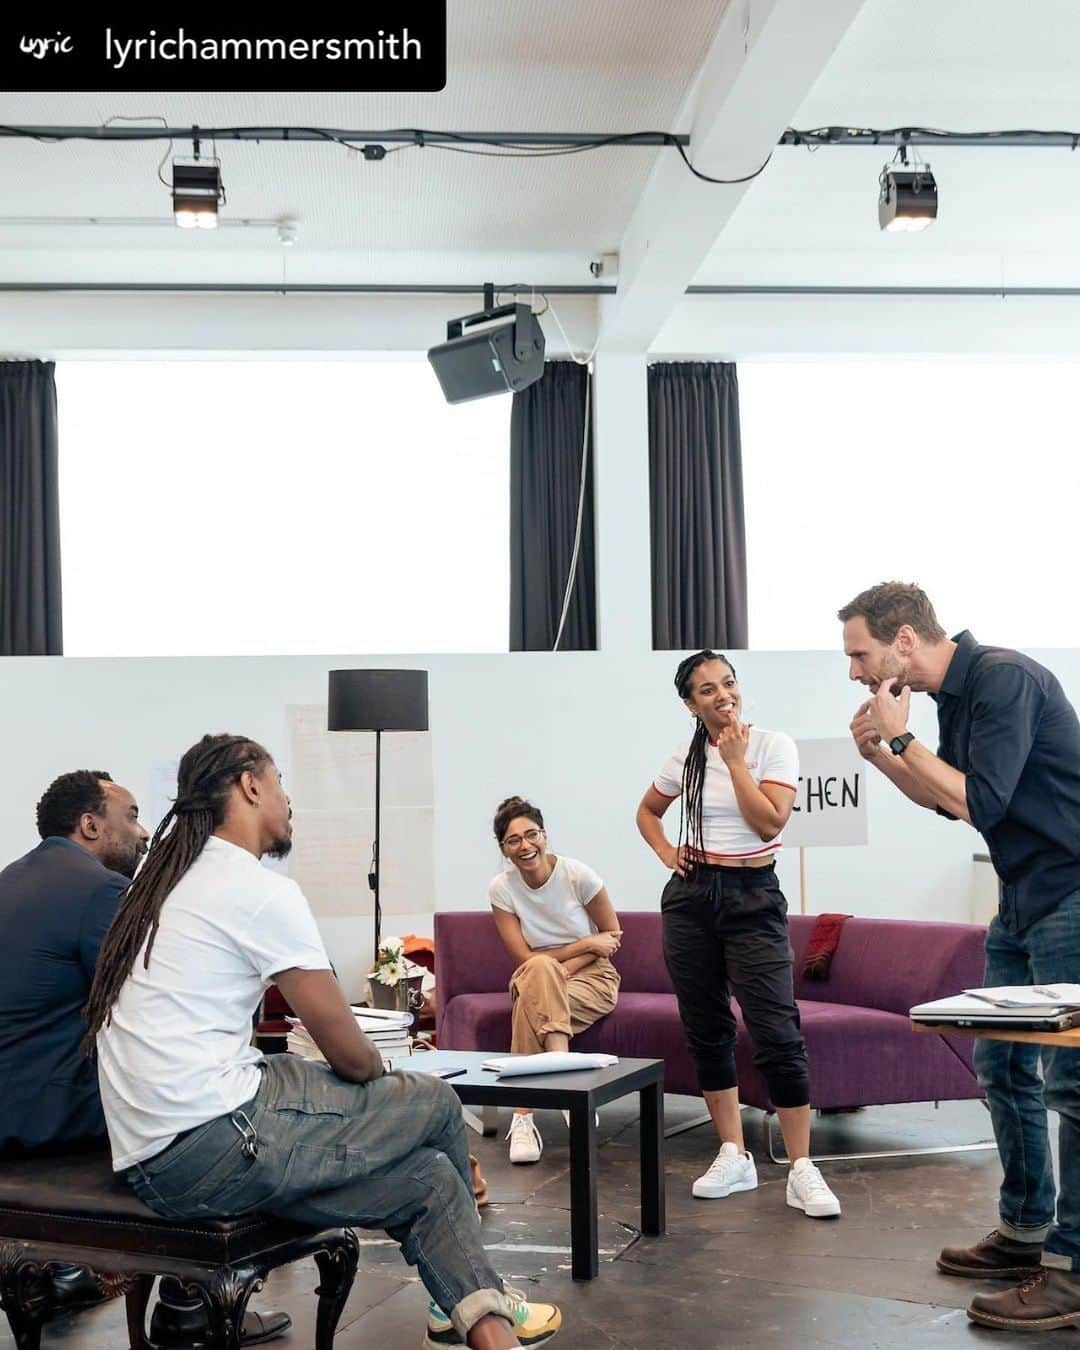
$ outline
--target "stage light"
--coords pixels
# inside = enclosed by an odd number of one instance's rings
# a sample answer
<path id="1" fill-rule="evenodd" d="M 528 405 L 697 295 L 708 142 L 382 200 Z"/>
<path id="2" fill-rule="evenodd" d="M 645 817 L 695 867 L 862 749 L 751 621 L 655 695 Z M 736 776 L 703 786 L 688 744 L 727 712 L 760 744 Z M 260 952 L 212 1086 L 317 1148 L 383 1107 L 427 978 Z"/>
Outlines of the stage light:
<path id="1" fill-rule="evenodd" d="M 217 227 L 219 203 L 224 202 L 225 196 L 219 164 L 215 163 L 182 164 L 174 162 L 172 168 L 173 179 L 172 196 L 175 221 L 182 228 L 212 229 Z"/>
<path id="2" fill-rule="evenodd" d="M 909 166 L 906 147 L 902 146 L 898 152 L 899 167 L 895 159 L 883 168 L 879 178 L 879 197 L 878 208 L 879 228 L 890 231 L 921 231 L 936 219 L 938 210 L 938 194 L 936 182 L 928 164 L 919 162 Z"/>

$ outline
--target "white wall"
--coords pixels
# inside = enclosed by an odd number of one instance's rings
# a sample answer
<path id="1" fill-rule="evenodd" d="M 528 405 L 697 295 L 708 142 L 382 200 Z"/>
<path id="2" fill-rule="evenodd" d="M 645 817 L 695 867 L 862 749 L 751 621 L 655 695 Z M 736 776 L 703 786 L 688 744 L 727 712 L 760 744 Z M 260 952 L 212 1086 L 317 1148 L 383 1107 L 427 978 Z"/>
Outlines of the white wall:
<path id="1" fill-rule="evenodd" d="M 436 907 L 446 909 L 481 907 L 487 881 L 501 862 L 489 832 L 493 807 L 507 793 L 522 792 L 544 808 L 554 849 L 586 859 L 601 872 L 620 908 L 654 908 L 665 873 L 635 832 L 633 811 L 657 766 L 690 725 L 671 684 L 677 654 L 582 653 L 412 657 L 263 658 L 118 660 L 8 659 L 0 663 L 0 741 L 5 747 L 4 787 L 0 799 L 0 858 L 10 859 L 34 845 L 33 805 L 54 775 L 76 767 L 104 768 L 146 798 L 151 762 L 174 757 L 205 731 L 239 731 L 265 742 L 289 773 L 285 705 L 323 701 L 328 668 L 353 664 L 421 666 L 430 669 L 431 729 L 434 771 Z M 869 846 L 807 851 L 808 909 L 966 921 L 969 914 L 973 853 L 983 845 L 964 823 L 949 823 L 912 806 L 874 775 L 868 787 Z M 841 654 L 751 652 L 734 655 L 749 719 L 805 738 L 843 735 L 860 692 L 848 683 Z M 1059 674 L 1072 699 L 1080 703 L 1080 652 L 1034 653 Z M 793 910 L 799 906 L 797 856 L 782 859 L 782 876 Z M 915 727 L 933 744 L 934 715 L 930 700 L 918 697 Z M 369 924 L 359 921 L 354 941 L 362 942 Z"/>
<path id="2" fill-rule="evenodd" d="M 171 353 L 260 354 L 423 352 L 443 337 L 446 321 L 478 307 L 479 296 L 214 294 L 118 295 L 87 293 L 0 293 L 0 355 L 82 357 Z M 692 295 L 680 302 L 650 349 L 652 358 L 729 359 L 759 355 L 840 354 L 948 355 L 1009 354 L 1017 357 L 1080 354 L 1080 297 L 992 296 L 966 297 L 892 296 Z M 596 300 L 590 296 L 556 296 L 553 301 L 570 342 L 579 353 L 591 350 L 596 335 Z M 555 323 L 544 322 L 549 355 L 565 354 L 566 345 Z"/>
<path id="3" fill-rule="evenodd" d="M 652 908 L 664 879 L 663 870 L 635 833 L 633 811 L 655 768 L 689 725 L 670 682 L 678 655 L 649 651 L 647 441 L 643 423 L 645 356 L 599 356 L 597 385 L 597 493 L 600 653 L 482 656 L 81 660 L 0 660 L 0 738 L 6 766 L 0 798 L 0 861 L 33 846 L 33 804 L 53 775 L 75 767 L 103 767 L 144 795 L 151 762 L 173 757 L 205 731 L 238 730 L 264 741 L 287 764 L 285 707 L 324 699 L 327 668 L 352 664 L 421 666 L 429 668 L 435 789 L 435 904 L 442 909 L 477 907 L 499 859 L 489 833 L 492 808 L 508 792 L 523 792 L 544 807 L 555 849 L 583 857 L 600 870 L 621 908 Z M 8 353 L 194 352 L 416 350 L 435 340 L 438 324 L 466 307 L 451 300 L 240 297 L 45 296 L 0 297 L 0 343 Z M 723 300 L 689 299 L 672 318 L 655 350 L 686 356 L 881 351 L 1062 353 L 1080 350 L 1080 301 Z M 869 846 L 808 853 L 807 909 L 958 920 L 969 916 L 977 836 L 968 826 L 939 821 L 872 778 L 869 789 Z M 843 735 L 858 697 L 837 653 L 751 652 L 735 657 L 750 719 L 807 738 Z M 591 345 L 592 302 L 559 302 L 574 344 Z M 1080 650 L 1041 654 L 1080 703 Z M 331 943 L 356 955 L 366 942 L 368 920 L 337 928 Z M 781 873 L 793 910 L 799 901 L 797 857 L 781 861 Z M 933 709 L 919 699 L 917 730 L 933 741 Z M 872 558 L 859 558 L 856 574 L 873 573 Z M 831 611 L 847 594 L 820 600 Z"/>
<path id="4" fill-rule="evenodd" d="M 653 357 L 697 359 L 731 359 L 773 355 L 795 360 L 800 355 L 942 355 L 978 359 L 979 354 L 1004 354 L 1019 358 L 1080 354 L 1080 296 L 756 295 L 688 295 L 674 311 L 650 349 Z"/>
<path id="5" fill-rule="evenodd" d="M 82 358 L 151 355 L 156 359 L 167 353 L 288 355 L 293 360 L 297 354 L 420 353 L 445 339 L 447 321 L 479 309 L 483 301 L 479 291 L 475 295 L 263 294 L 188 294 L 0 293 L 0 355 Z M 590 350 L 596 337 L 595 299 L 590 296 L 559 296 L 552 299 L 574 350 Z M 556 324 L 544 323 L 548 355 L 564 354 L 566 348 Z"/>

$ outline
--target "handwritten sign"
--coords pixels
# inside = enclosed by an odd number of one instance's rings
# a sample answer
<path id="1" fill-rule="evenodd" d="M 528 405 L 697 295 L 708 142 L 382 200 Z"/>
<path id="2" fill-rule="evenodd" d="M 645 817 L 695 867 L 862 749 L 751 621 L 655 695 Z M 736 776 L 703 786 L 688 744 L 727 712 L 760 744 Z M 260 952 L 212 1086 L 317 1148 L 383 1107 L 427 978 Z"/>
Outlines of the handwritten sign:
<path id="1" fill-rule="evenodd" d="M 868 767 L 849 738 L 803 740 L 797 741 L 800 767 L 798 790 L 791 818 L 783 833 L 784 844 L 788 847 L 824 845 L 858 845 L 867 843 L 867 821 L 865 795 Z"/>

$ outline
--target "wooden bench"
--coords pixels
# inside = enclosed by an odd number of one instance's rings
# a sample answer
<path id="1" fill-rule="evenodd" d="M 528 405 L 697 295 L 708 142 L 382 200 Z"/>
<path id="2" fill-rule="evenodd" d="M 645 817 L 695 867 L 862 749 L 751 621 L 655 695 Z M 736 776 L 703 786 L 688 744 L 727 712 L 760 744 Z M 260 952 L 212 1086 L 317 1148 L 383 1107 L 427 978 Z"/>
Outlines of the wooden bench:
<path id="1" fill-rule="evenodd" d="M 360 1245 L 350 1228 L 316 1230 L 284 1220 L 253 1215 L 224 1220 L 176 1221 L 162 1219 L 137 1199 L 123 1179 L 112 1173 L 107 1154 L 94 1153 L 0 1163 L 0 1304 L 6 1313 L 18 1350 L 38 1350 L 43 1322 L 49 1314 L 52 1296 L 49 1267 L 58 1262 L 90 1268 L 103 1291 L 126 1295 L 129 1350 L 145 1350 L 145 1313 L 155 1275 L 173 1275 L 208 1305 L 212 1350 L 240 1350 L 239 1333 L 248 1299 L 261 1285 L 270 1270 L 312 1254 L 320 1270 L 315 1350 L 331 1350 L 336 1326 L 355 1277 Z"/>

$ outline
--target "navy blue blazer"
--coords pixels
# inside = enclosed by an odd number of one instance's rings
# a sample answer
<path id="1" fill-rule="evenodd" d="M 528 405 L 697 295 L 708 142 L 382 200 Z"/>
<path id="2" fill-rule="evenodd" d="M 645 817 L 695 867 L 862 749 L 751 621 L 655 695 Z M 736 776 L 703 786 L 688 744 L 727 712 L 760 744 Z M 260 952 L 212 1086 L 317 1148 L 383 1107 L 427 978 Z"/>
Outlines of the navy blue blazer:
<path id="1" fill-rule="evenodd" d="M 81 1012 L 88 995 L 100 947 L 129 881 L 67 838 L 49 837 L 32 851 L 0 872 L 0 1154 L 100 1138 L 105 1132 L 95 1061 L 84 1058 L 78 1046 L 86 1030 Z"/>

